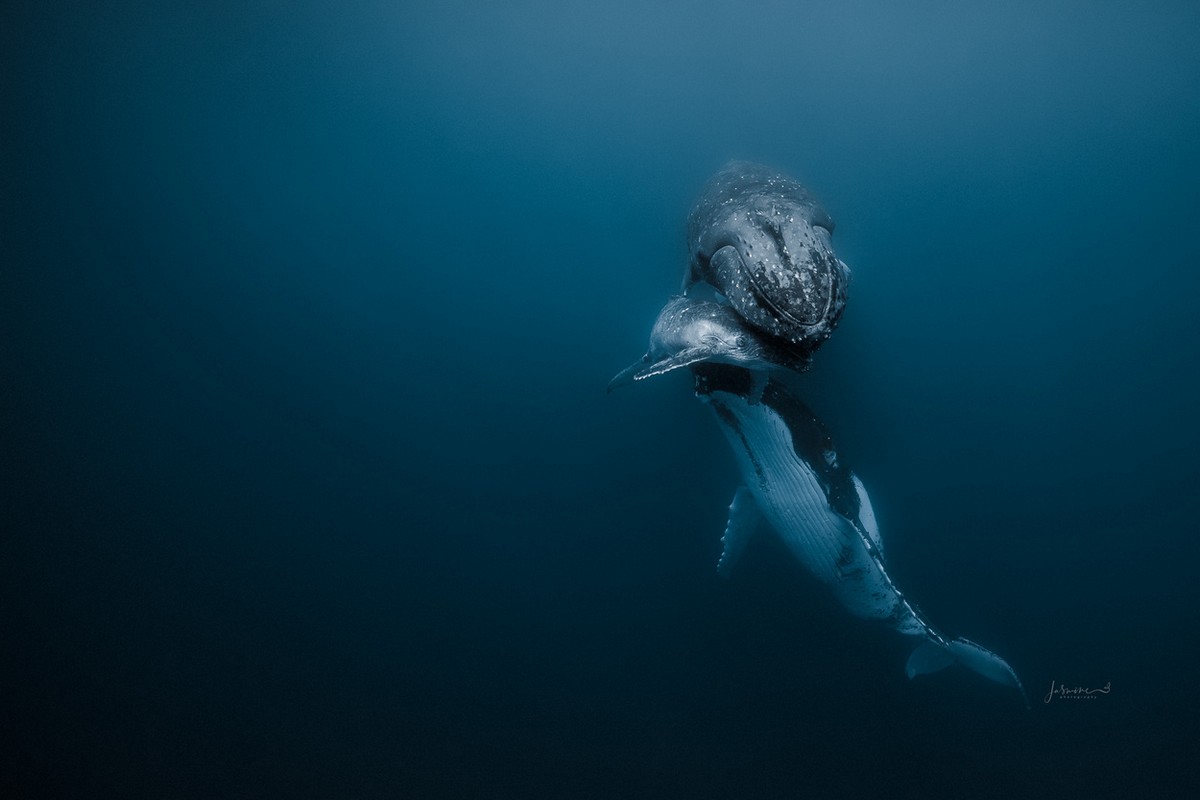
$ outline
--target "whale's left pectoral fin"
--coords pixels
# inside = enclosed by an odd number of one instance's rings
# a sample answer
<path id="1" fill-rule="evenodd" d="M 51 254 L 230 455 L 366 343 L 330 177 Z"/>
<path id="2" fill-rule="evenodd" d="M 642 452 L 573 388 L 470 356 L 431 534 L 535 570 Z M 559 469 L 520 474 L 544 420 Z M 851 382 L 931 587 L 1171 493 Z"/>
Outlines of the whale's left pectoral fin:
<path id="1" fill-rule="evenodd" d="M 717 566 L 718 574 L 726 578 L 743 551 L 747 542 L 761 522 L 762 514 L 749 488 L 739 487 L 731 503 L 726 529 L 722 538 L 723 550 Z"/>
<path id="2" fill-rule="evenodd" d="M 615 389 L 652 377 L 670 372 L 711 358 L 712 353 L 709 348 L 698 346 L 685 349 L 678 353 L 653 361 L 647 356 L 618 373 L 610 382 L 606 390 L 611 393 Z"/>

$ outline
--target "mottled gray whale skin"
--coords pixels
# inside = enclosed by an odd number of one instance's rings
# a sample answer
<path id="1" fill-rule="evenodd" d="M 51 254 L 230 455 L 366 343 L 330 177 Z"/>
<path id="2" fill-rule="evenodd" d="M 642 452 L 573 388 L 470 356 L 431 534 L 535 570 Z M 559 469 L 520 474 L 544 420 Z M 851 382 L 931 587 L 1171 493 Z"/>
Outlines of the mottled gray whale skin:
<path id="1" fill-rule="evenodd" d="M 651 333 L 648 349 L 643 357 L 613 378 L 607 391 L 700 362 L 734 365 L 762 371 L 776 368 L 802 370 L 807 366 L 807 359 L 792 352 L 781 342 L 773 341 L 753 330 L 728 305 L 685 297 L 672 297 L 660 312 Z"/>
<path id="2" fill-rule="evenodd" d="M 788 342 L 799 353 L 810 355 L 833 333 L 843 313 L 851 270 L 834 255 L 831 239 L 834 223 L 813 196 L 799 183 L 758 164 L 735 161 L 725 166 L 709 180 L 688 218 L 689 268 L 683 284 L 685 292 L 696 282 L 705 282 L 717 289 L 749 324 L 767 334 Z"/>

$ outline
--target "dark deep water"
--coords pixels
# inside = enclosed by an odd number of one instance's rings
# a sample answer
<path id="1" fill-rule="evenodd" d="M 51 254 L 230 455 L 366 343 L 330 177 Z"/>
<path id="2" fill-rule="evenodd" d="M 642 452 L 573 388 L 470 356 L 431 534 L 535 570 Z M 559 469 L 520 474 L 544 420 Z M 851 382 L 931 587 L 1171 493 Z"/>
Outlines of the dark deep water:
<path id="1" fill-rule="evenodd" d="M 1193 3 L 1027 3 L 990 11 L 953 4 L 634 4 L 331 3 L 90 3 L 52 12 L 35 3 L 6 4 L 2 29 L 0 366 L 3 370 L 0 713 L 3 797 L 293 798 L 474 797 L 1195 797 L 1200 789 L 1200 629 L 1196 299 L 1200 293 L 1200 12 Z M 1020 672 L 1034 703 L 1027 713 L 1009 692 L 962 670 L 906 681 L 907 643 L 883 628 L 852 620 L 768 537 L 755 541 L 728 583 L 714 573 L 727 505 L 739 481 L 725 441 L 681 374 L 605 396 L 606 380 L 643 352 L 651 321 L 683 272 L 685 214 L 704 180 L 731 156 L 765 161 L 809 184 L 839 223 L 833 244 L 855 273 L 845 321 L 804 379 L 807 395 L 872 493 L 896 579 L 941 627 L 996 649 Z M 1112 689 L 1090 701 L 1041 701 L 1053 682 Z"/>

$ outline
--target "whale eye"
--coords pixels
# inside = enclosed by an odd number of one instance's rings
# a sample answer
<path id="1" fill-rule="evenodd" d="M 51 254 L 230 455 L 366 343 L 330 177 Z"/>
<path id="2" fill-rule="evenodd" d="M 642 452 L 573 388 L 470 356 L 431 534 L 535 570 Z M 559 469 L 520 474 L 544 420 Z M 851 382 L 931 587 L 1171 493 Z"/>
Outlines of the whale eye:
<path id="1" fill-rule="evenodd" d="M 736 349 L 744 349 L 748 344 L 748 339 L 744 336 L 740 335 L 736 337 L 735 344 Z"/>

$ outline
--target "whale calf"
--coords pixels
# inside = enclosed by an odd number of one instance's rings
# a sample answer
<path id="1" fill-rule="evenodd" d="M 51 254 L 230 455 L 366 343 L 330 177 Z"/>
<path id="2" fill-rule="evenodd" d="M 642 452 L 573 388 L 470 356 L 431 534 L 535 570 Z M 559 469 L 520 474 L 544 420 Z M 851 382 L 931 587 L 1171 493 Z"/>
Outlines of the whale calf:
<path id="1" fill-rule="evenodd" d="M 857 617 L 880 620 L 902 634 L 921 638 L 905 666 L 909 678 L 959 663 L 992 680 L 1025 692 L 1017 675 L 1001 657 L 963 638 L 949 638 L 932 626 L 892 581 L 886 569 L 883 544 L 865 486 L 840 459 L 827 428 L 780 379 L 784 366 L 762 355 L 770 344 L 732 313 L 720 314 L 720 342 L 743 340 L 739 348 L 704 341 L 708 330 L 701 324 L 680 324 L 680 320 L 707 319 L 713 303 L 676 297 L 665 306 L 654 328 L 646 357 L 615 377 L 609 389 L 687 365 L 694 375 L 697 396 L 711 407 L 734 452 L 744 484 L 736 492 L 731 505 L 717 571 L 727 576 L 749 539 L 759 527 L 771 529 L 810 573 L 829 586 L 840 603 Z M 739 353 L 758 352 L 753 358 L 738 358 Z M 758 339 L 759 351 L 751 346 Z"/>
<path id="2" fill-rule="evenodd" d="M 710 284 L 727 299 L 731 307 L 755 329 L 786 341 L 802 356 L 809 356 L 833 333 L 843 313 L 851 270 L 834 253 L 831 240 L 834 222 L 812 195 L 799 182 L 757 164 L 737 161 L 728 164 L 709 180 L 688 216 L 689 265 L 683 283 L 684 291 L 699 282 Z"/>
<path id="3" fill-rule="evenodd" d="M 610 392 L 615 388 L 700 362 L 736 365 L 759 370 L 772 368 L 803 369 L 808 365 L 806 359 L 787 348 L 785 343 L 772 341 L 752 332 L 730 307 L 720 303 L 685 297 L 672 297 L 661 310 L 651 333 L 650 346 L 640 362 L 636 362 L 613 378 L 608 387 Z"/>

